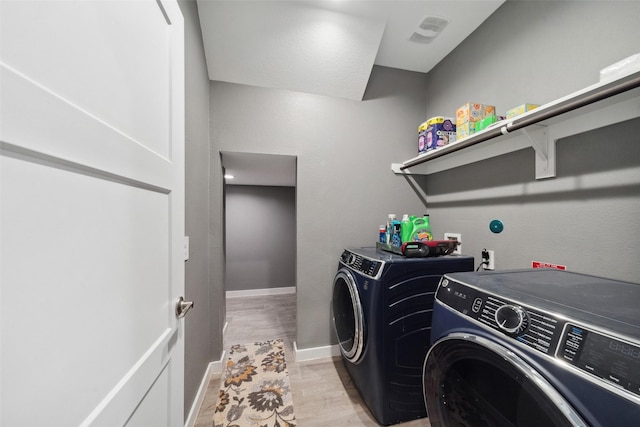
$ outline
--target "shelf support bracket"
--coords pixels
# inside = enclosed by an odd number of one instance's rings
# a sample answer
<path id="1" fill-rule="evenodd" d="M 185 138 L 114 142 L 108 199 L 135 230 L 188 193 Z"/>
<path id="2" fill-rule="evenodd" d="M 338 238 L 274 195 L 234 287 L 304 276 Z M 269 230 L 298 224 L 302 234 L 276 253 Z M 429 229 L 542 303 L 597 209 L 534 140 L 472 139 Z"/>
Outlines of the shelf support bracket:
<path id="1" fill-rule="evenodd" d="M 400 163 L 392 163 L 391 168 L 394 174 L 404 175 L 408 175 L 411 173 L 407 170 L 403 170 L 399 169 L 404 165 Z"/>
<path id="2" fill-rule="evenodd" d="M 550 138 L 548 130 L 546 126 L 540 126 L 533 130 L 520 129 L 530 142 L 535 152 L 535 176 L 537 180 L 556 177 L 556 154 L 555 156 L 556 141 L 552 138 Z"/>

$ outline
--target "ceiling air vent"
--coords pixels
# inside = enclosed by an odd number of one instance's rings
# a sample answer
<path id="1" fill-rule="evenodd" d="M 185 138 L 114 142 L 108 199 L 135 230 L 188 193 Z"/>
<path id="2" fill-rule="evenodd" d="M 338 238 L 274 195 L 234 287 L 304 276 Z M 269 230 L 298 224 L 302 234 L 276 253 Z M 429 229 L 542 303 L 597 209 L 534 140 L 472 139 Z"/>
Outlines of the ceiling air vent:
<path id="1" fill-rule="evenodd" d="M 447 19 L 433 16 L 426 16 L 421 22 L 418 27 L 409 38 L 410 41 L 420 43 L 429 43 L 432 41 L 442 32 L 449 22 Z"/>

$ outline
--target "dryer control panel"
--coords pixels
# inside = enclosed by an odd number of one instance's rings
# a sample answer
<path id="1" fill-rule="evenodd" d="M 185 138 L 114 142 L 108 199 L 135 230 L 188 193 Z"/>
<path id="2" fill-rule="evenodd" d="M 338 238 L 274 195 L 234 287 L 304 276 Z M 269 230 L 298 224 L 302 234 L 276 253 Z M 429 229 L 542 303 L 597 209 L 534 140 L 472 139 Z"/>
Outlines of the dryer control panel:
<path id="1" fill-rule="evenodd" d="M 379 260 L 374 260 L 352 252 L 348 250 L 344 250 L 340 258 L 341 263 L 365 275 L 375 279 L 380 275 L 384 262 Z"/>

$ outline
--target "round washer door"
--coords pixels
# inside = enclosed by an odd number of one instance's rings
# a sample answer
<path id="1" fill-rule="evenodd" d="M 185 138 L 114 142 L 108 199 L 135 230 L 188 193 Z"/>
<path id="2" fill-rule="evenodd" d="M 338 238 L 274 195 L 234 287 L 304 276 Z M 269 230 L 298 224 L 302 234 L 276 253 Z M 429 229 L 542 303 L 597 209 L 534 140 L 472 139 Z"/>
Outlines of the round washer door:
<path id="1" fill-rule="evenodd" d="M 361 357 L 364 345 L 364 320 L 362 307 L 357 287 L 352 274 L 346 269 L 340 269 L 334 278 L 332 302 L 332 313 L 334 329 L 338 339 L 341 351 L 344 357 L 355 364 Z"/>
<path id="2" fill-rule="evenodd" d="M 581 417 L 546 379 L 522 359 L 499 344 L 482 337 L 466 334 L 451 334 L 435 343 L 427 354 L 423 372 L 425 402 L 432 427 L 541 427 L 588 427 Z"/>

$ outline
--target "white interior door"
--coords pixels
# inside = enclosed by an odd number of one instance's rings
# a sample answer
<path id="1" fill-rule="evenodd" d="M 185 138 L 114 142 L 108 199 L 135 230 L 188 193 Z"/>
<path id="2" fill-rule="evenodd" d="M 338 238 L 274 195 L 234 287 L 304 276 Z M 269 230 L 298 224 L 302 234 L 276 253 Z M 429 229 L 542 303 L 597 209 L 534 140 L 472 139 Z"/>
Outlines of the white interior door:
<path id="1" fill-rule="evenodd" d="M 1 359 L 0 370 L 0 425 L 8 427 L 29 426 L 183 426 L 183 321 L 176 318 L 175 305 L 184 288 L 183 242 L 184 230 L 184 51 L 182 15 L 175 0 L 79 1 L 0 1 L 0 238 Z"/>

